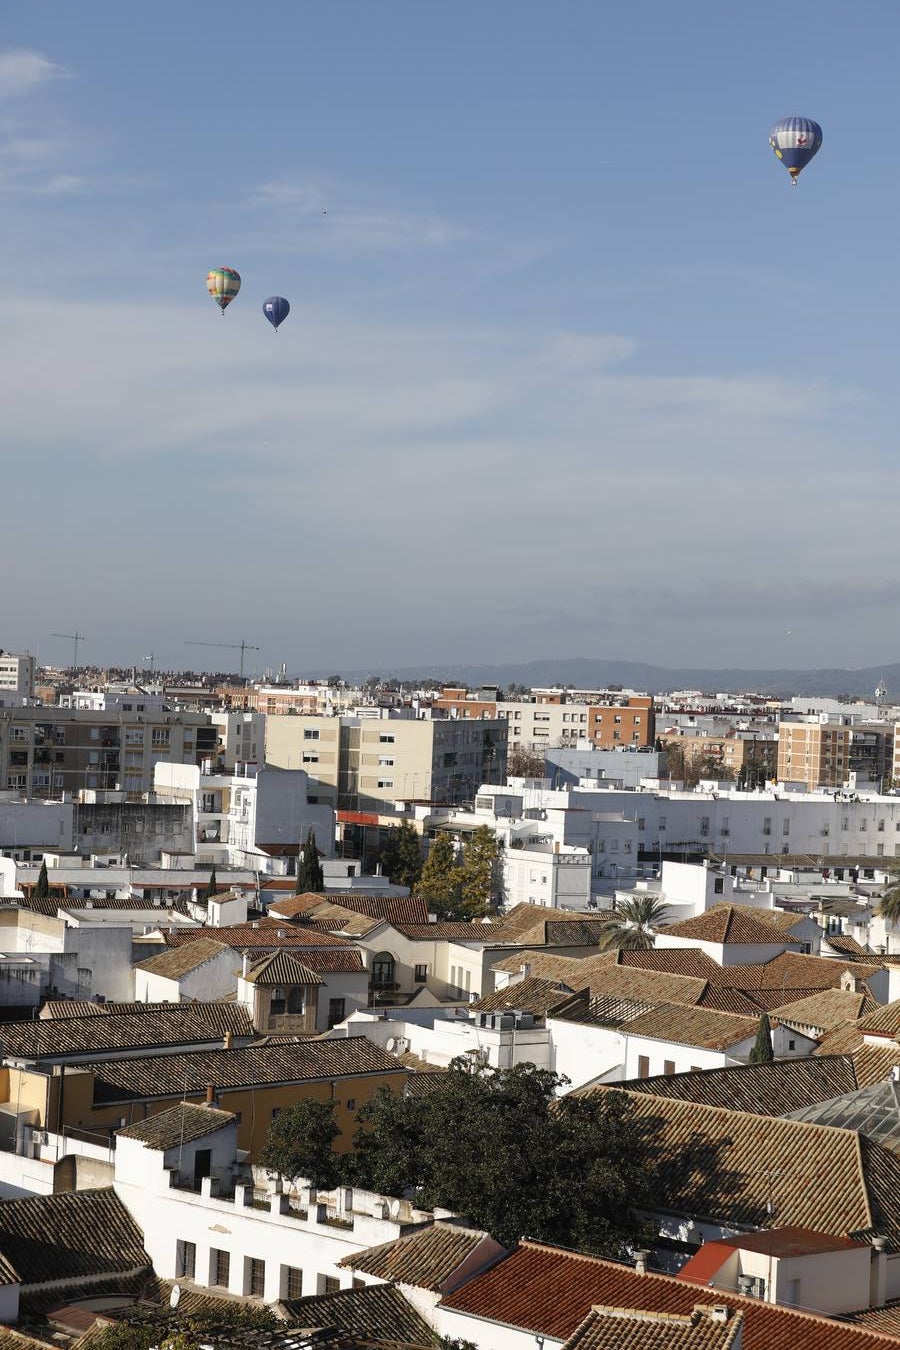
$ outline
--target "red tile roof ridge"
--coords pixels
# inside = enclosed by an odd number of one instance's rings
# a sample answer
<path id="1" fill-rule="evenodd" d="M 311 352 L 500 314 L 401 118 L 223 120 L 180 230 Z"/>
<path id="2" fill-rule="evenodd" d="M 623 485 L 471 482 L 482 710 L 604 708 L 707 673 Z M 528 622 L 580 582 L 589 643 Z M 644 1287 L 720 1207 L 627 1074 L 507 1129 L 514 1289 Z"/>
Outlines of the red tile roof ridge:
<path id="1" fill-rule="evenodd" d="M 500 1272 L 523 1251 L 541 1253 L 605 1269 L 640 1282 L 643 1287 L 662 1294 L 674 1292 L 673 1286 L 695 1290 L 709 1300 L 711 1293 L 708 1284 L 695 1284 L 691 1281 L 680 1281 L 669 1275 L 652 1272 L 638 1273 L 633 1266 L 524 1237 L 513 1252 L 486 1272 L 486 1276 L 478 1275 L 442 1300 L 438 1306 L 453 1308 L 474 1282 Z M 753 1308 L 767 1321 L 777 1318 L 796 1319 L 822 1329 L 827 1327 L 853 1334 L 862 1330 L 856 1324 L 778 1304 L 763 1303 L 757 1298 L 729 1291 L 721 1291 L 720 1301 L 741 1310 Z M 897 1345 L 897 1336 L 864 1327 L 864 1334 L 872 1339 L 855 1338 L 845 1343 L 861 1350 L 866 1346 Z M 550 1333 L 557 1339 L 565 1339 L 572 1335 L 583 1320 L 583 1315 L 578 1315 L 578 1319 L 561 1337 L 556 1333 Z M 489 1314 L 469 1313 L 492 1321 Z M 761 1346 L 763 1341 L 754 1337 L 754 1342 Z"/>

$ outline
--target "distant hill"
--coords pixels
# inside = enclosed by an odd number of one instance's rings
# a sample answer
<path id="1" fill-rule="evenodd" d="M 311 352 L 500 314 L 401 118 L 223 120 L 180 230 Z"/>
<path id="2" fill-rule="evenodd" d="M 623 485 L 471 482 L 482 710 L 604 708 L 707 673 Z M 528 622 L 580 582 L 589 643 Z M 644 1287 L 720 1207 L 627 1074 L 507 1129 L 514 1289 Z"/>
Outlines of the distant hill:
<path id="1" fill-rule="evenodd" d="M 877 685 L 883 679 L 890 698 L 900 701 L 900 664 L 855 669 L 829 668 L 808 670 L 786 669 L 749 669 L 669 668 L 637 662 L 583 658 L 542 659 L 519 664 L 418 666 L 409 668 L 380 668 L 352 673 L 351 678 L 363 679 L 372 674 L 403 680 L 442 679 L 472 686 L 513 683 L 543 687 L 566 685 L 597 689 L 613 684 L 654 693 L 677 689 L 699 689 L 708 693 L 753 691 L 777 695 L 804 694 L 835 697 L 844 694 L 872 699 Z"/>

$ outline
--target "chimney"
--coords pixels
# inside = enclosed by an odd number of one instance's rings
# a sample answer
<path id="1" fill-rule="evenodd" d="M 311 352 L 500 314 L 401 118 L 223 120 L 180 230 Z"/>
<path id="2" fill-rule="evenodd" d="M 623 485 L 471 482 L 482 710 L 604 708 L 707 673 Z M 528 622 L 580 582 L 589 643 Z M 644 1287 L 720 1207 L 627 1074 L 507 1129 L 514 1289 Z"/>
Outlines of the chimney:
<path id="1" fill-rule="evenodd" d="M 242 951 L 242 976 L 246 978 L 250 964 L 250 952 L 247 948 Z"/>
<path id="2" fill-rule="evenodd" d="M 887 1286 L 887 1238 L 877 1234 L 871 1239 L 872 1253 L 870 1271 L 870 1283 L 869 1304 L 873 1307 L 880 1307 L 885 1303 L 888 1297 Z"/>
<path id="3" fill-rule="evenodd" d="M 639 1274 L 647 1274 L 647 1259 L 650 1253 L 648 1249 L 638 1249 L 634 1251 L 635 1267 L 635 1271 Z"/>
<path id="4" fill-rule="evenodd" d="M 705 1305 L 696 1303 L 693 1310 L 693 1317 L 698 1320 L 704 1318 L 716 1323 L 727 1323 L 731 1314 L 731 1310 L 727 1305 L 721 1304 Z"/>
<path id="5" fill-rule="evenodd" d="M 209 1107 L 214 1107 L 216 1104 L 215 1091 L 215 1085 L 212 1083 L 208 1083 L 206 1087 L 205 1105 Z"/>
<path id="6" fill-rule="evenodd" d="M 286 936 L 286 930 L 282 928 L 276 929 L 276 935 L 278 939 L 284 939 Z"/>
<path id="7" fill-rule="evenodd" d="M 223 1042 L 223 1050 L 229 1050 L 233 1048 L 233 1032 L 229 1030 L 224 1033 Z"/>

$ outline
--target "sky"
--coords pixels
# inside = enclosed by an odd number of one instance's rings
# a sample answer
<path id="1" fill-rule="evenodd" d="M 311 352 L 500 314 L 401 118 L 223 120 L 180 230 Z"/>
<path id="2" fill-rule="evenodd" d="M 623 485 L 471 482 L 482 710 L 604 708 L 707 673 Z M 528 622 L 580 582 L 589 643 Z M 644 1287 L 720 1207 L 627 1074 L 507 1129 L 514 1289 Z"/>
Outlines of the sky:
<path id="1" fill-rule="evenodd" d="M 863 666 L 900 660 L 897 369 L 898 254 L 897 85 L 900 15 L 896 0 L 796 0 L 784 15 L 716 0 L 453 0 L 265 0 L 157 0 L 151 7 L 112 0 L 5 0 L 0 35 L 0 503 L 0 646 L 68 663 L 73 644 L 53 634 L 82 632 L 81 661 L 238 668 L 234 650 L 189 648 L 188 641 L 252 644 L 247 672 L 286 665 L 293 674 L 583 656 L 709 667 Z M 766 142 L 773 121 L 798 112 L 823 124 L 824 146 L 794 188 Z M 243 289 L 223 317 L 205 292 L 209 267 L 238 268 Z M 268 295 L 286 295 L 293 312 L 276 335 L 260 308 Z"/>

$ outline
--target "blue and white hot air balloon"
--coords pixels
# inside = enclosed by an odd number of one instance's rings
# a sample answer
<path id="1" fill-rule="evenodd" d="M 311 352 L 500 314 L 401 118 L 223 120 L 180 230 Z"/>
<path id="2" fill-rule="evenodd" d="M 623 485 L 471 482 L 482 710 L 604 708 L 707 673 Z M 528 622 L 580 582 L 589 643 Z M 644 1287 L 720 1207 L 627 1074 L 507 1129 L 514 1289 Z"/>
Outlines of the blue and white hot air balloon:
<path id="1" fill-rule="evenodd" d="M 290 311 L 290 305 L 286 298 L 278 296 L 272 296 L 265 300 L 263 306 L 263 313 L 276 330 L 288 315 Z"/>
<path id="2" fill-rule="evenodd" d="M 776 156 L 784 165 L 791 177 L 792 183 L 796 187 L 798 175 L 816 154 L 821 147 L 823 138 L 822 130 L 818 123 L 811 119 L 799 116 L 791 116 L 779 120 L 770 131 L 769 142 Z"/>

